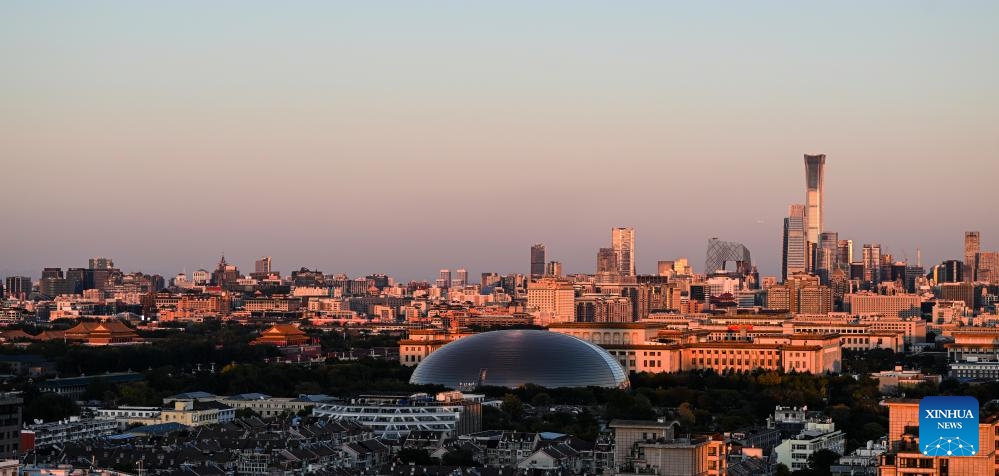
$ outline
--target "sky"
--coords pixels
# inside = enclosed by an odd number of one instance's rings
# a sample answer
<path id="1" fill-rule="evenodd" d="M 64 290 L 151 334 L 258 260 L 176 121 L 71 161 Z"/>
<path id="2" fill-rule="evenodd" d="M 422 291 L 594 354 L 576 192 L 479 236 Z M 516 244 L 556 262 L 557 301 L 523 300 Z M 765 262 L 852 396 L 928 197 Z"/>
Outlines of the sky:
<path id="1" fill-rule="evenodd" d="M 0 4 L 0 182 L 3 194 L 0 275 L 39 275 L 43 266 L 84 267 L 91 256 L 111 256 L 122 270 L 164 274 L 214 266 L 221 254 L 247 271 L 258 256 L 272 255 L 275 269 L 287 273 L 302 266 L 357 276 L 381 271 L 402 280 L 434 278 L 438 269 L 465 267 L 474 278 L 484 271 L 528 273 L 530 245 L 542 242 L 567 273 L 595 272 L 597 248 L 609 245 L 612 226 L 635 226 L 638 272 L 654 273 L 656 260 L 687 257 L 700 272 L 709 237 L 746 243 L 763 275 L 779 275 L 781 226 L 789 204 L 804 202 L 804 153 L 826 153 L 825 228 L 859 244 L 878 241 L 892 255 L 913 261 L 919 247 L 925 265 L 963 256 L 963 231 L 980 230 L 983 250 L 999 250 L 999 27 L 999 2 L 782 2 L 254 2 L 64 2 L 6 1 Z"/>

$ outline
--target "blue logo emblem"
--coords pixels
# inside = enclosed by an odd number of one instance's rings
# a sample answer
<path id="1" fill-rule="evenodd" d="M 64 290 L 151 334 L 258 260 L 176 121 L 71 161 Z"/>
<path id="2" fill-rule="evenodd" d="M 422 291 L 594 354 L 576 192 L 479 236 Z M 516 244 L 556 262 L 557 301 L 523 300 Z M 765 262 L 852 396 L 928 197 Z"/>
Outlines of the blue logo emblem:
<path id="1" fill-rule="evenodd" d="M 979 405 L 976 398 L 964 396 L 947 396 L 943 397 L 926 397 L 921 399 L 919 407 L 919 443 L 921 453 L 928 456 L 942 456 L 947 457 L 976 455 L 979 450 Z"/>

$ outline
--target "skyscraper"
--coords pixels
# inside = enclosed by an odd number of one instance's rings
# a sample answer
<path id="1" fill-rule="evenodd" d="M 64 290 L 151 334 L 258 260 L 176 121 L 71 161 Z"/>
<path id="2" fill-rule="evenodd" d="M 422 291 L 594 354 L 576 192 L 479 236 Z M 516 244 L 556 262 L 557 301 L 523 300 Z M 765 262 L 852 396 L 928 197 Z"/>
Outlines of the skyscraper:
<path id="1" fill-rule="evenodd" d="M 876 285 L 880 280 L 881 248 L 879 244 L 876 243 L 872 244 L 863 244 L 863 280 Z"/>
<path id="2" fill-rule="evenodd" d="M 616 255 L 619 272 L 622 276 L 636 276 L 635 253 L 635 235 L 634 228 L 617 227 L 612 229 L 612 248 Z"/>
<path id="3" fill-rule="evenodd" d="M 5 283 L 5 289 L 7 296 L 17 299 L 23 299 L 30 295 L 32 288 L 32 281 L 30 277 L 20 276 L 11 276 L 6 278 Z"/>
<path id="4" fill-rule="evenodd" d="M 545 248 L 545 244 L 534 244 L 531 249 L 530 274 L 532 278 L 543 276 L 545 273 L 545 262 L 546 264 Z"/>
<path id="5" fill-rule="evenodd" d="M 963 275 L 965 281 L 973 281 L 977 280 L 977 264 L 976 256 L 980 251 L 980 233 L 977 231 L 968 231 L 965 233 L 964 248 L 964 271 Z"/>
<path id="6" fill-rule="evenodd" d="M 451 284 L 451 271 L 448 269 L 441 269 L 439 272 L 439 276 L 435 283 L 438 288 L 449 288 Z"/>
<path id="7" fill-rule="evenodd" d="M 805 205 L 795 204 L 789 207 L 788 217 L 784 218 L 784 225 L 782 255 L 782 281 L 786 281 L 789 276 L 807 271 L 807 246 L 805 232 Z"/>
<path id="8" fill-rule="evenodd" d="M 674 266 L 675 262 L 670 260 L 671 261 L 658 261 L 657 266 L 657 274 L 660 276 L 666 276 L 673 273 Z"/>
<path id="9" fill-rule="evenodd" d="M 846 268 L 853 262 L 853 240 L 839 240 L 837 247 L 838 249 L 838 254 L 837 261 Z"/>
<path id="10" fill-rule="evenodd" d="M 976 255 L 977 268 L 976 266 L 976 280 L 994 285 L 999 284 L 999 252 L 981 252 Z"/>
<path id="11" fill-rule="evenodd" d="M 614 248 L 600 248 L 597 257 L 597 274 L 619 274 L 619 267 L 616 254 Z"/>
<path id="12" fill-rule="evenodd" d="M 834 232 L 823 231 L 820 235 L 817 257 L 816 273 L 821 277 L 823 284 L 828 284 L 829 278 L 832 272 L 839 264 L 838 259 L 838 233 Z"/>
<path id="13" fill-rule="evenodd" d="M 255 274 L 269 274 L 271 271 L 272 260 L 270 256 L 267 256 L 255 261 Z"/>
<path id="14" fill-rule="evenodd" d="M 806 237 L 809 247 L 810 269 L 813 269 L 820 237 L 823 227 L 823 182 L 825 155 L 809 155 L 805 154 L 804 159 L 806 170 Z"/>
<path id="15" fill-rule="evenodd" d="M 114 269 L 114 264 L 112 259 L 103 257 L 96 257 L 89 260 L 89 269 Z"/>
<path id="16" fill-rule="evenodd" d="M 461 268 L 456 270 L 456 274 L 455 283 L 459 286 L 466 286 L 468 283 L 468 274 L 466 269 Z"/>
<path id="17" fill-rule="evenodd" d="M 549 276 L 560 277 L 562 276 L 562 263 L 558 261 L 550 261 L 547 265 L 545 274 Z"/>

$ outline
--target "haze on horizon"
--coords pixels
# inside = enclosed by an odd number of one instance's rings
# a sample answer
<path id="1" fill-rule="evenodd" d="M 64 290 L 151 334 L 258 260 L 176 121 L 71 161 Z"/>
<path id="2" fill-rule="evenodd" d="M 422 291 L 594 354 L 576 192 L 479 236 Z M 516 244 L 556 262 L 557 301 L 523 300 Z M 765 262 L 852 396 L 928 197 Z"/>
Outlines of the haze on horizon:
<path id="1" fill-rule="evenodd" d="M 85 266 L 88 256 L 110 256 L 122 269 L 164 274 L 213 266 L 221 253 L 246 272 L 258 256 L 269 255 L 284 274 L 303 266 L 357 275 L 382 271 L 403 280 L 433 278 L 438 268 L 467 268 L 474 281 L 482 271 L 527 273 L 530 244 L 543 242 L 568 273 L 594 272 L 597 248 L 609 245 L 611 226 L 635 226 L 638 272 L 653 273 L 656 260 L 686 257 L 701 272 L 708 237 L 745 242 L 764 275 L 778 275 L 781 225 L 789 204 L 804 201 L 804 153 L 826 153 L 825 228 L 860 244 L 879 241 L 888 253 L 913 260 L 921 247 L 924 265 L 962 257 L 964 230 L 981 230 L 983 250 L 998 250 L 999 58 L 999 2 L 846 2 L 834 4 L 771 2 L 608 3 L 466 2 L 64 2 L 12 1 L 0 8 L 0 174 L 4 197 L 0 275 L 39 275 L 42 266 Z"/>

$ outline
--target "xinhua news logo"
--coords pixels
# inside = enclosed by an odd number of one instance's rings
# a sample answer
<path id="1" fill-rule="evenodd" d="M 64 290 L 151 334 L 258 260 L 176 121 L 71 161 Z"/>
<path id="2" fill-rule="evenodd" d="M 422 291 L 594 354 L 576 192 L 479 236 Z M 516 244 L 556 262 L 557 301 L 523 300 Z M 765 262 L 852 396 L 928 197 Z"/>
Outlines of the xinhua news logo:
<path id="1" fill-rule="evenodd" d="M 955 457 L 976 455 L 979 449 L 979 405 L 976 398 L 964 396 L 948 396 L 944 397 L 926 397 L 921 399 L 919 407 L 919 443 L 921 452 L 928 456 L 938 456 Z"/>

